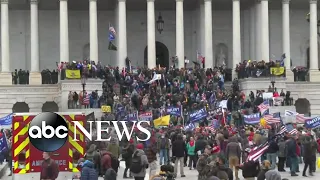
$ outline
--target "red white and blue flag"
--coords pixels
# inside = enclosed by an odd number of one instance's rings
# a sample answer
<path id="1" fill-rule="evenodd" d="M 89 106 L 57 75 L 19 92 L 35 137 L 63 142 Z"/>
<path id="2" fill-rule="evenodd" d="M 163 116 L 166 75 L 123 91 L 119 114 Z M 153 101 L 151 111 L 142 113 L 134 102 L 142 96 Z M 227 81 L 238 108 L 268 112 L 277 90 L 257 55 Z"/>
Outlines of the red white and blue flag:
<path id="1" fill-rule="evenodd" d="M 300 114 L 296 112 L 288 110 L 285 110 L 285 116 L 295 116 L 296 118 L 296 123 L 305 123 L 306 120 L 310 118 L 309 117 L 305 117 L 304 114 Z"/>
<path id="2" fill-rule="evenodd" d="M 266 141 L 265 143 L 259 146 L 253 148 L 249 153 L 246 161 L 248 162 L 249 161 L 257 161 L 269 147 L 270 146 L 269 141 Z"/>
<path id="3" fill-rule="evenodd" d="M 270 108 L 268 101 L 265 101 L 258 106 L 258 107 L 261 113 L 264 114 L 264 112 Z"/>
<path id="4" fill-rule="evenodd" d="M 280 123 L 281 121 L 279 117 L 275 117 L 274 114 L 268 114 L 264 116 L 264 118 L 268 124 L 271 124 Z"/>

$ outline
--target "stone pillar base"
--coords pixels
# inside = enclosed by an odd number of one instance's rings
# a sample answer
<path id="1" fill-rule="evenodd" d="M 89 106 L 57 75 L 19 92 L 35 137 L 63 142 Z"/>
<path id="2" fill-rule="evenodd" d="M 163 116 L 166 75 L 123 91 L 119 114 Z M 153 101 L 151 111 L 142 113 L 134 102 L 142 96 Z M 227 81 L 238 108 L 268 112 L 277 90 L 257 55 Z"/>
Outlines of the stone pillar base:
<path id="1" fill-rule="evenodd" d="M 310 70 L 309 74 L 310 80 L 310 82 L 320 82 L 320 71 L 318 70 Z"/>
<path id="2" fill-rule="evenodd" d="M 42 83 L 42 78 L 41 73 L 37 72 L 31 72 L 29 76 L 29 84 L 32 85 L 41 85 Z"/>
<path id="3" fill-rule="evenodd" d="M 294 82 L 294 73 L 290 70 L 292 69 L 286 69 L 286 81 L 289 82 Z"/>
<path id="4" fill-rule="evenodd" d="M 9 72 L 1 72 L 0 75 L 0 85 L 10 85 L 14 84 L 12 82 L 12 74 Z"/>

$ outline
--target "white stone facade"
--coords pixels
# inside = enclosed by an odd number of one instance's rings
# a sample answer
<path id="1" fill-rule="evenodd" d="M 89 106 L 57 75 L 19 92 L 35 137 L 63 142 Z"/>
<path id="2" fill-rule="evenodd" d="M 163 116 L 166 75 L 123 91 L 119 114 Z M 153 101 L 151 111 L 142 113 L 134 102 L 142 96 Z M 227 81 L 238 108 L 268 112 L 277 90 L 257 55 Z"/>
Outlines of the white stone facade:
<path id="1" fill-rule="evenodd" d="M 10 23 L 9 27 L 10 31 L 10 70 L 19 69 L 26 69 L 31 70 L 30 23 L 30 11 L 10 10 L 9 15 Z M 39 34 L 40 70 L 45 69 L 56 69 L 56 64 L 60 60 L 59 24 L 59 10 L 45 11 L 39 10 Z M 143 66 L 144 61 L 144 51 L 147 45 L 147 16 L 145 11 L 127 11 L 127 55 L 131 60 L 133 65 Z M 306 50 L 309 46 L 309 24 L 304 17 L 310 10 L 290 9 L 290 34 L 291 56 L 294 66 L 306 66 Z M 85 51 L 84 47 L 90 42 L 89 33 L 89 19 L 88 12 L 84 11 L 69 11 L 69 60 L 83 60 Z M 184 11 L 184 54 L 191 60 L 195 60 L 197 50 L 204 55 L 204 33 L 199 21 L 201 12 L 199 10 L 192 11 Z M 232 67 L 232 59 L 233 55 L 232 48 L 232 11 L 215 11 L 212 12 L 213 26 L 212 25 L 213 55 L 214 60 L 220 51 L 215 47 L 220 43 L 226 44 L 228 50 L 227 54 L 228 59 L 227 63 L 229 67 Z M 111 11 L 98 11 L 98 56 L 100 61 L 104 64 L 117 65 L 117 52 L 107 50 L 108 46 L 108 28 L 109 22 L 115 22 L 115 12 Z M 282 10 L 269 10 L 270 38 L 270 59 L 279 59 L 283 53 L 282 42 Z M 164 30 L 161 34 L 155 33 L 155 40 L 161 42 L 167 46 L 170 57 L 176 55 L 176 35 L 175 11 L 161 11 L 165 24 Z M 255 53 L 250 55 L 250 41 L 254 38 L 250 33 L 250 10 L 241 10 L 241 55 L 242 59 L 256 59 Z M 156 11 L 156 17 L 160 13 Z"/>

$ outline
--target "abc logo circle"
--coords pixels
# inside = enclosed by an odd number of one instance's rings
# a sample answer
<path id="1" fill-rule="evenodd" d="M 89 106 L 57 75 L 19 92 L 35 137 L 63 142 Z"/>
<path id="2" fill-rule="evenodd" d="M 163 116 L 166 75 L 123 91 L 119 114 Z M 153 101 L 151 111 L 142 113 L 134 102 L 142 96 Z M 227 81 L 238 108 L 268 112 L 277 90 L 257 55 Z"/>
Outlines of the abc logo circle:
<path id="1" fill-rule="evenodd" d="M 53 152 L 57 150 L 63 146 L 66 142 L 68 138 L 68 126 L 64 118 L 59 115 L 55 113 L 49 112 L 44 112 L 34 117 L 30 124 L 28 132 L 30 143 L 36 148 L 41 151 L 46 152 Z"/>

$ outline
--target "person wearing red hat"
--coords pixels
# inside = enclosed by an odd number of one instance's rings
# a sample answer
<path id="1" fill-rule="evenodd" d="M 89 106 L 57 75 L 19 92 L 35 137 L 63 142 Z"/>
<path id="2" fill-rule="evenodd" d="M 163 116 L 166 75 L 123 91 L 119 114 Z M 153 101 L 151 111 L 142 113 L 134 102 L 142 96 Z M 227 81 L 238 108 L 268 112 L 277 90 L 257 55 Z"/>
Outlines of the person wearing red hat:
<path id="1" fill-rule="evenodd" d="M 146 155 L 144 151 L 143 152 L 144 147 L 142 143 L 140 143 L 136 145 L 136 150 L 133 155 L 130 169 L 131 173 L 135 180 L 144 180 L 146 174 L 146 170 L 149 166 L 148 160 Z"/>

